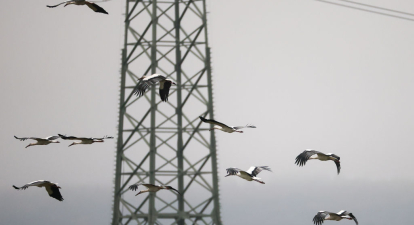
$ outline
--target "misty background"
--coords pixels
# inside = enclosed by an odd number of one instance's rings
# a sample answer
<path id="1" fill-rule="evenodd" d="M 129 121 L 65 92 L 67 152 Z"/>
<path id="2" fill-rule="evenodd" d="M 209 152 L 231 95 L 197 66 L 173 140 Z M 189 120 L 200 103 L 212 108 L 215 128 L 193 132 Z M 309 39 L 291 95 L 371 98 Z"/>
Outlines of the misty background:
<path id="1" fill-rule="evenodd" d="M 231 134 L 216 131 L 222 224 L 312 224 L 312 218 L 320 210 L 337 212 L 342 209 L 352 212 L 362 225 L 411 224 L 411 214 L 414 210 L 414 166 L 411 160 L 414 156 L 414 108 L 412 103 L 414 78 L 414 21 L 399 19 L 310 0 L 207 0 L 209 43 L 212 50 L 213 83 L 215 119 L 230 125 L 254 124 L 258 129 L 246 129 L 243 134 Z M 12 135 L 43 137 L 58 134 L 100 137 L 104 135 L 117 136 L 121 54 L 123 43 L 125 2 L 118 0 L 99 3 L 110 15 L 95 13 L 85 6 L 62 6 L 52 9 L 45 6 L 60 3 L 55 0 L 3 1 L 0 10 L 0 65 L 1 123 L 0 192 L 0 224 L 40 224 L 83 225 L 111 223 L 115 164 L 115 139 L 92 145 L 66 147 L 72 142 L 60 140 L 60 144 L 23 148 L 32 141 L 19 142 Z M 309 161 L 304 168 L 294 165 L 296 155 L 309 148 L 327 153 L 331 152 L 341 156 L 342 174 L 337 175 L 334 162 Z M 269 165 L 274 173 L 264 171 L 259 175 L 267 184 L 248 182 L 237 177 L 225 177 L 227 167 L 243 168 Z M 47 196 L 45 190 L 34 187 L 18 192 L 11 187 L 42 179 L 59 183 L 64 200 L 60 202 Z M 362 3 L 414 13 L 414 2 L 405 0 L 361 0 Z M 337 222 L 346 225 L 355 221 Z M 329 0 L 343 5 L 343 1 Z"/>

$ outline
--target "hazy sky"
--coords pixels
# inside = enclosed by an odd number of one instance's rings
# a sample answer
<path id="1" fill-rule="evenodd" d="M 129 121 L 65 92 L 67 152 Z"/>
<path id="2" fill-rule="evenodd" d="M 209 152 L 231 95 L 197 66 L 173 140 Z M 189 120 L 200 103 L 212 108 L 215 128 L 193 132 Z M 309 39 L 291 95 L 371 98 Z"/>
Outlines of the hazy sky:
<path id="1" fill-rule="evenodd" d="M 360 11 L 311 0 L 209 0 L 208 5 L 209 17 L 208 25 L 213 67 L 215 118 L 228 124 L 239 125 L 251 123 L 259 127 L 238 135 L 217 132 L 220 186 L 221 215 L 224 224 L 312 224 L 312 219 L 318 210 L 338 211 L 344 209 L 353 212 L 361 225 L 412 224 L 411 215 L 414 209 L 414 164 L 409 161 L 414 157 L 414 108 L 412 104 L 414 73 L 414 22 Z M 60 1 L 39 0 L 35 1 L 3 1 L 0 10 L 1 23 L 0 62 L 1 125 L 0 190 L 0 224 L 50 224 L 73 225 L 110 224 L 112 216 L 115 141 L 110 140 L 92 145 L 67 147 L 69 142 L 24 148 L 29 142 L 16 141 L 12 135 L 45 137 L 59 133 L 82 136 L 117 135 L 120 74 L 120 55 L 123 44 L 125 1 L 115 0 L 100 4 L 110 15 L 96 14 L 86 7 L 71 6 L 52 9 L 45 7 Z M 342 171 L 338 176 L 333 162 L 310 162 L 304 167 L 296 167 L 294 158 L 306 148 L 335 153 L 341 157 Z M 48 197 L 45 191 L 33 188 L 18 193 L 11 186 L 42 179 L 60 183 L 65 201 L 60 202 Z M 259 175 L 267 184 L 251 183 L 236 177 L 224 178 L 226 167 L 246 169 L 254 165 L 269 165 L 274 173 L 263 172 Z M 358 2 L 414 13 L 414 2 L 406 0 L 362 0 Z M 347 221 L 325 223 L 355 224 Z"/>

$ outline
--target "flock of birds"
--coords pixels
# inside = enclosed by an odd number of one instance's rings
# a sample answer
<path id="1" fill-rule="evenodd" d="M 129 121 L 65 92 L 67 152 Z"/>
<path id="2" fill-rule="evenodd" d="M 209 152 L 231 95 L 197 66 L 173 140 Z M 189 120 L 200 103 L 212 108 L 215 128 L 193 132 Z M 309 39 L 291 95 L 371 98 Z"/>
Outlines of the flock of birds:
<path id="1" fill-rule="evenodd" d="M 169 94 L 170 87 L 177 84 L 173 80 L 169 79 L 162 75 L 158 74 L 154 74 L 149 76 L 142 76 L 133 91 L 137 96 L 141 96 L 145 94 L 149 87 L 159 83 L 159 94 L 162 101 L 167 102 Z M 70 136 L 59 134 L 56 136 L 50 136 L 45 138 L 29 137 L 25 137 L 19 138 L 14 136 L 17 140 L 24 141 L 30 139 L 38 141 L 25 146 L 27 147 L 37 145 L 47 145 L 51 143 L 61 143 L 56 139 L 71 140 L 76 140 L 76 142 L 71 143 L 68 147 L 79 144 L 92 144 L 96 142 L 104 142 L 104 139 L 114 139 L 110 136 L 105 136 L 101 138 L 90 138 Z M 326 154 L 312 149 L 308 149 L 297 155 L 295 163 L 299 166 L 303 166 L 311 159 L 316 159 L 322 161 L 326 161 L 330 160 L 334 162 L 337 168 L 338 175 L 341 169 L 340 162 L 340 157 L 331 153 Z M 248 181 L 255 181 L 262 184 L 266 183 L 256 176 L 263 170 L 271 172 L 271 168 L 267 166 L 252 166 L 246 171 L 232 167 L 226 169 L 227 173 L 225 177 L 232 176 L 237 176 Z M 43 180 L 38 180 L 26 184 L 20 187 L 13 185 L 16 190 L 24 190 L 31 186 L 35 186 L 40 188 L 44 187 L 49 195 L 51 197 L 60 201 L 64 200 L 59 190 L 61 187 L 56 183 Z M 320 211 L 314 216 L 313 220 L 314 224 L 318 225 L 322 224 L 324 220 L 332 220 L 339 221 L 343 219 L 353 220 L 358 225 L 358 221 L 353 214 L 343 210 L 336 213 L 325 211 Z M 242 128 L 257 128 L 253 125 L 239 126 L 229 126 L 223 123 L 210 119 L 206 119 L 200 116 L 200 121 L 213 125 L 210 131 L 215 129 L 230 133 L 243 133 Z M 160 190 L 171 190 L 179 194 L 181 193 L 172 187 L 167 186 L 141 183 L 137 183 L 129 186 L 129 190 L 134 191 L 138 190 L 139 185 L 148 188 L 140 191 L 136 195 L 148 192 L 156 192 Z M 86 5 L 94 11 L 98 13 L 108 14 L 106 11 L 95 3 L 83 0 L 73 0 L 64 2 L 51 6 L 47 5 L 47 7 L 52 8 L 65 4 L 64 7 L 71 5 Z"/>

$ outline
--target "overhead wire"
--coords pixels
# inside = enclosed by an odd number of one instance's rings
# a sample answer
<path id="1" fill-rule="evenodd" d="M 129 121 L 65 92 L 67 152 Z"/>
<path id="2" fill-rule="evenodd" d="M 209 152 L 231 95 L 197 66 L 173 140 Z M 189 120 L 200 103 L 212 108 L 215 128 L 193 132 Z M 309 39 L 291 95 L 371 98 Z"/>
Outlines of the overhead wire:
<path id="1" fill-rule="evenodd" d="M 342 4 L 324 0 L 314 0 L 321 2 L 335 5 L 344 7 L 358 10 L 368 12 L 382 15 L 396 18 L 401 19 L 412 21 L 414 21 L 414 19 L 409 18 L 401 16 L 394 15 L 367 9 L 355 7 L 354 6 Z M 410 15 L 414 16 L 414 14 L 402 12 L 395 10 L 383 8 L 375 6 L 368 5 L 366 4 L 358 3 L 346 0 L 338 0 L 356 4 L 361 5 L 368 7 L 375 8 L 392 12 L 401 13 L 401 14 Z"/>

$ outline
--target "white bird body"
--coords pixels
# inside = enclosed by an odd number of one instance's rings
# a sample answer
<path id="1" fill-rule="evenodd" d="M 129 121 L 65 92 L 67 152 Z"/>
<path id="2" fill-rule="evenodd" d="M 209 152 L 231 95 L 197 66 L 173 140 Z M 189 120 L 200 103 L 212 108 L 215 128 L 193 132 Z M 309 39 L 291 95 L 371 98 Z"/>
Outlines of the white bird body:
<path id="1" fill-rule="evenodd" d="M 241 170 L 237 168 L 227 168 L 227 174 L 225 177 L 234 175 L 239 176 L 239 177 L 248 181 L 254 181 L 264 184 L 266 184 L 262 181 L 260 180 L 262 179 L 255 176 L 260 173 L 263 170 L 271 171 L 271 169 L 267 166 L 252 166 L 246 171 Z"/>
<path id="2" fill-rule="evenodd" d="M 325 154 L 321 152 L 315 150 L 309 149 L 307 149 L 304 151 L 296 157 L 295 162 L 298 166 L 304 166 L 308 160 L 313 159 L 317 159 L 321 161 L 326 161 L 330 160 L 335 162 L 334 163 L 336 164 L 338 175 L 340 172 L 341 167 L 340 164 L 340 157 L 336 155 L 331 153 Z"/>
<path id="3" fill-rule="evenodd" d="M 137 193 L 136 196 L 143 193 L 150 192 L 156 192 L 163 189 L 170 190 L 172 190 L 178 193 L 179 194 L 178 190 L 175 189 L 170 186 L 165 186 L 149 184 L 134 184 L 129 187 L 130 190 L 135 191 L 137 190 L 139 185 L 141 185 L 147 187 L 147 189 L 146 190 L 142 190 Z"/>
<path id="4" fill-rule="evenodd" d="M 24 190 L 31 186 L 35 186 L 40 188 L 45 187 L 46 191 L 48 192 L 49 196 L 54 198 L 60 201 L 62 201 L 64 200 L 59 190 L 62 187 L 59 187 L 57 183 L 53 183 L 49 181 L 41 180 L 37 180 L 39 181 L 34 181 L 24 185 L 25 186 L 20 187 L 20 188 L 14 185 L 13 186 L 15 189 L 20 190 Z"/>
<path id="5" fill-rule="evenodd" d="M 337 213 L 330 212 L 326 211 L 320 211 L 316 214 L 314 218 L 313 217 L 314 224 L 318 225 L 322 224 L 324 220 L 330 220 L 339 221 L 343 219 L 354 220 L 357 225 L 358 225 L 358 222 L 356 218 L 353 214 L 348 212 L 344 210 L 342 210 Z"/>
<path id="6" fill-rule="evenodd" d="M 164 76 L 159 74 L 152 74 L 154 75 L 147 76 L 145 75 L 138 79 L 140 80 L 140 81 L 135 88 L 134 87 L 133 93 L 139 96 L 140 96 L 144 95 L 146 91 L 149 87 L 158 83 L 159 82 L 160 83 L 159 92 L 159 93 L 161 100 L 165 102 L 168 101 L 169 91 L 172 84 L 176 85 L 176 83 L 170 79 L 168 79 Z"/>
<path id="7" fill-rule="evenodd" d="M 69 5 L 86 5 L 91 9 L 96 12 L 101 13 L 108 14 L 105 10 L 96 4 L 95 3 L 84 0 L 70 0 L 72 1 L 67 1 L 60 3 L 56 5 L 51 6 L 47 5 L 47 7 L 52 8 L 56 7 L 62 4 L 66 4 L 63 6 L 65 7 Z"/>
<path id="8" fill-rule="evenodd" d="M 58 134 L 62 139 L 67 140 L 79 140 L 78 142 L 74 142 L 67 147 L 69 147 L 73 145 L 80 144 L 92 144 L 96 142 L 104 142 L 103 138 L 104 139 L 113 139 L 113 137 L 109 136 L 105 136 L 102 138 L 87 138 L 81 137 L 69 136 Z"/>
<path id="9" fill-rule="evenodd" d="M 60 143 L 60 142 L 55 140 L 59 138 L 59 136 L 49 136 L 45 138 L 29 137 L 17 138 L 19 137 L 13 136 L 17 139 L 21 141 L 24 141 L 28 139 L 36 140 L 38 142 L 32 143 L 31 143 L 25 147 L 25 148 L 36 145 L 47 145 L 51 143 Z"/>
<path id="10" fill-rule="evenodd" d="M 240 129 L 245 128 L 256 128 L 256 127 L 252 125 L 240 126 L 229 126 L 220 122 L 214 120 L 208 119 L 202 118 L 204 117 L 199 116 L 202 122 L 208 123 L 214 125 L 212 129 L 209 130 L 217 129 L 223 131 L 223 132 L 232 133 L 234 132 L 243 133 L 243 131 L 239 131 Z"/>

